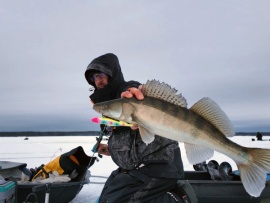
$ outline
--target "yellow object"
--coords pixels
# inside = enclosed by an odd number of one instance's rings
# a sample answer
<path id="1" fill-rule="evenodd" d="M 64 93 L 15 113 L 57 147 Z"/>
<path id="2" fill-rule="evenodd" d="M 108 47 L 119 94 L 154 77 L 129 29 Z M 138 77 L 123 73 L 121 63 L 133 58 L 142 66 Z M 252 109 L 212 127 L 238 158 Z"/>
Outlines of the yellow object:
<path id="1" fill-rule="evenodd" d="M 130 127 L 134 125 L 123 121 L 119 121 L 109 118 L 103 118 L 105 117 L 100 118 L 94 117 L 96 118 L 92 118 L 92 122 L 98 123 L 99 124 L 103 124 L 109 126 L 121 126 Z"/>
<path id="2" fill-rule="evenodd" d="M 60 160 L 60 156 L 57 157 L 53 160 L 47 164 L 43 166 L 43 168 L 34 176 L 32 180 L 33 180 L 41 176 L 42 177 L 45 179 L 48 178 L 48 174 L 52 172 L 53 171 L 57 171 L 59 175 L 62 174 L 63 174 L 64 170 L 60 167 L 59 160 Z"/>

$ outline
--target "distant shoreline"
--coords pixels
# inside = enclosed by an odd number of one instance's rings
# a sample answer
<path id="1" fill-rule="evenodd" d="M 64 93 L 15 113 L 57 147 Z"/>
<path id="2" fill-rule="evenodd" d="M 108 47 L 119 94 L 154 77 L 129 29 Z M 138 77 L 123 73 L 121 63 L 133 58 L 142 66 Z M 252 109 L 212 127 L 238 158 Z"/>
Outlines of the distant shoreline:
<path id="1" fill-rule="evenodd" d="M 23 131 L 21 132 L 0 132 L 0 137 L 34 137 L 51 136 L 95 136 L 99 135 L 99 131 L 54 131 L 45 132 L 31 131 Z"/>
<path id="2" fill-rule="evenodd" d="M 32 131 L 23 131 L 21 132 L 0 132 L 0 137 L 33 137 L 52 136 L 95 136 L 99 135 L 99 131 L 50 131 L 46 132 Z M 256 136 L 256 132 L 236 132 L 236 136 Z M 259 132 L 264 136 L 270 136 L 270 132 Z"/>

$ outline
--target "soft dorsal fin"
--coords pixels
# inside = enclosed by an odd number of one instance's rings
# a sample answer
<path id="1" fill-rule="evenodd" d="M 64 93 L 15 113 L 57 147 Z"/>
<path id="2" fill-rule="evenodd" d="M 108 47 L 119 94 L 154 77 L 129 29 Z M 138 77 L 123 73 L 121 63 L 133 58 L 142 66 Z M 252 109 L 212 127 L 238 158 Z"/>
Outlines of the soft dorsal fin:
<path id="1" fill-rule="evenodd" d="M 208 97 L 204 97 L 206 98 L 203 98 L 193 105 L 190 109 L 191 110 L 201 116 L 207 120 L 211 123 L 218 129 L 227 137 L 230 137 L 235 135 L 234 127 L 233 126 L 230 120 L 226 114 L 224 112 L 218 105 L 218 104 L 209 98 Z"/>
<path id="2" fill-rule="evenodd" d="M 180 94 L 176 94 L 177 92 L 178 91 L 174 88 L 170 88 L 172 87 L 164 83 L 165 82 L 160 83 L 159 81 L 153 80 L 152 80 L 145 82 L 147 83 L 143 85 L 142 92 L 144 96 L 152 97 L 177 105 L 182 107 L 187 108 L 187 103 L 185 98 Z"/>

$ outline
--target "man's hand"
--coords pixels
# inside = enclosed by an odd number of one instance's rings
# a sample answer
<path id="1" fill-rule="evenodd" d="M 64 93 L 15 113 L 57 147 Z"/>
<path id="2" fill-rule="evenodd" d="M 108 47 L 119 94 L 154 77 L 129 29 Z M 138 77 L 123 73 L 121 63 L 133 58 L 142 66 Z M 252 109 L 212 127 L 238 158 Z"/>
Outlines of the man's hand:
<path id="1" fill-rule="evenodd" d="M 135 124 L 129 128 L 133 129 L 131 130 L 137 130 L 139 128 L 138 124 Z"/>
<path id="2" fill-rule="evenodd" d="M 100 144 L 98 149 L 98 153 L 103 155 L 110 156 L 110 154 L 108 150 L 108 145 L 106 144 Z"/>
<path id="3" fill-rule="evenodd" d="M 129 91 L 122 92 L 121 95 L 122 98 L 132 98 L 134 96 L 139 100 L 143 100 L 144 98 L 144 97 L 141 91 L 142 87 L 142 86 L 141 84 L 138 88 L 132 87 L 127 90 Z"/>
<path id="4" fill-rule="evenodd" d="M 144 97 L 141 91 L 142 90 L 142 86 L 141 84 L 138 88 L 132 87 L 128 89 L 128 91 L 123 92 L 121 95 L 122 98 L 132 98 L 134 96 L 139 100 L 143 100 L 144 98 Z M 136 124 L 131 127 L 132 130 L 136 130 L 138 129 L 138 125 Z"/>

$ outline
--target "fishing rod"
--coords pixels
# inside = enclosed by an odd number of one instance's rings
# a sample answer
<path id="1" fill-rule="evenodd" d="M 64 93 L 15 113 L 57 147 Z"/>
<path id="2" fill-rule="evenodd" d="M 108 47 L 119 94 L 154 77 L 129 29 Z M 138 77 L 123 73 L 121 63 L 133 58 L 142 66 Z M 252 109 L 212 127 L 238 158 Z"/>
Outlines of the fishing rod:
<path id="1" fill-rule="evenodd" d="M 100 136 L 98 137 L 96 137 L 97 142 L 93 147 L 92 149 L 93 155 L 91 159 L 93 158 L 95 153 L 98 152 L 98 149 L 102 140 L 104 135 L 110 136 L 108 135 L 112 133 L 112 129 L 108 129 L 110 128 L 119 126 L 123 126 L 128 127 L 133 126 L 133 124 L 127 123 L 123 121 L 120 121 L 109 118 L 103 117 L 99 118 L 95 117 L 96 118 L 92 118 L 92 122 L 102 125 L 103 125 L 103 130 L 101 126 Z M 102 155 L 100 154 L 98 154 L 98 157 L 102 158 Z M 92 159 L 90 162 L 91 163 Z M 97 160 L 98 162 L 98 159 Z"/>
<path id="2" fill-rule="evenodd" d="M 133 124 L 128 123 L 121 121 L 119 121 L 108 118 L 103 117 L 99 118 L 95 117 L 96 118 L 92 118 L 92 122 L 96 123 L 101 125 L 101 129 L 97 138 L 96 136 L 96 144 L 93 146 L 91 151 L 93 152 L 92 156 L 89 163 L 87 169 L 90 168 L 91 164 L 93 161 L 94 158 L 98 163 L 99 160 L 96 156 L 95 158 L 95 153 L 98 153 L 98 156 L 100 158 L 104 157 L 100 154 L 98 152 L 99 147 L 101 142 L 102 141 L 104 136 L 110 136 L 112 132 L 112 127 L 123 126 L 127 127 L 128 126 L 133 126 Z M 87 170 L 86 169 L 85 176 L 87 172 Z M 103 177 L 101 178 L 106 178 L 104 177 Z M 95 184 L 97 184 L 96 182 Z M 98 184 L 100 184 L 99 182 Z"/>
<path id="3" fill-rule="evenodd" d="M 93 154 L 92 156 L 89 164 L 91 164 L 93 158 L 96 152 L 97 153 L 98 153 L 98 157 L 101 158 L 102 158 L 102 155 L 100 154 L 98 152 L 98 149 L 102 140 L 103 140 L 103 136 L 107 135 L 106 130 L 106 126 L 107 125 L 103 126 L 103 130 L 102 128 L 99 133 L 99 137 L 96 137 L 96 141 L 97 141 L 95 145 L 93 146 L 91 152 L 92 150 Z M 98 161 L 99 161 L 97 157 L 96 159 Z"/>

